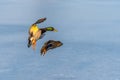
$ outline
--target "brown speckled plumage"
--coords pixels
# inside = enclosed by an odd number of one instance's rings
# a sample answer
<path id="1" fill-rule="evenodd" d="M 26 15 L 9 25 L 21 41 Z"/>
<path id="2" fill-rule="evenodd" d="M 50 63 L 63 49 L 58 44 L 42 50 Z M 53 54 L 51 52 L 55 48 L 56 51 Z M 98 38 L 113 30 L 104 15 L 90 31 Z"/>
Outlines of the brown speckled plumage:
<path id="1" fill-rule="evenodd" d="M 48 50 L 56 48 L 62 46 L 64 44 L 62 42 L 53 40 L 48 40 L 50 41 L 45 42 L 41 49 L 41 55 L 43 55 L 44 56 Z"/>

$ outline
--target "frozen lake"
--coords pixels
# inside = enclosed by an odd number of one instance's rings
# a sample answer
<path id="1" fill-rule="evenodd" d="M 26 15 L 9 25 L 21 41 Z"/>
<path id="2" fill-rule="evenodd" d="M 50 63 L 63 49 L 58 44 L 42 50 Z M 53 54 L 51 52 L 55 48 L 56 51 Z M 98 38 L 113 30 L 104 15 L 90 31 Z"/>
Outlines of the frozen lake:
<path id="1" fill-rule="evenodd" d="M 0 79 L 3 80 L 32 80 L 119 80 L 120 78 L 120 49 L 120 41 L 119 43 L 120 38 L 119 35 L 120 33 L 117 27 L 112 28 L 112 24 L 111 26 L 109 25 L 103 24 L 104 27 L 98 27 L 98 28 L 94 26 L 94 24 L 89 24 L 89 26 L 85 24 L 80 26 L 78 32 L 77 31 L 76 33 L 77 29 L 74 29 L 70 35 L 69 32 L 65 32 L 65 28 L 64 30 L 60 29 L 57 30 L 60 31 L 56 33 L 52 32 L 48 32 L 44 38 L 38 41 L 37 48 L 34 52 L 31 48 L 27 48 L 27 44 L 28 30 L 29 26 L 27 25 L 20 25 L 22 26 L 14 25 L 9 26 L 5 25 L 1 25 L 0 28 L 1 32 L 0 37 L 1 37 L 0 46 Z M 50 39 L 59 40 L 63 42 L 64 44 L 63 46 L 49 51 L 48 52 L 45 56 L 41 56 L 40 53 L 40 49 L 44 42 Z M 96 24 L 95 25 L 99 25 L 100 24 Z M 70 30 L 72 29 L 68 29 L 68 31 Z"/>

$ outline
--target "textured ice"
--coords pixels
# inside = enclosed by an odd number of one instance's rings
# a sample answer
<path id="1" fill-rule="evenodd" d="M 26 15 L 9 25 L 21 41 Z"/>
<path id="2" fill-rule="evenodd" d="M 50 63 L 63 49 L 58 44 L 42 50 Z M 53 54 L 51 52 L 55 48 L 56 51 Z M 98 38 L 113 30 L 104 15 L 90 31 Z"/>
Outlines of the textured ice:
<path id="1" fill-rule="evenodd" d="M 19 27 L 13 26 L 12 25 L 11 29 L 6 32 L 2 32 L 1 34 L 0 51 L 0 79 L 3 80 L 31 80 L 94 80 L 119 80 L 120 78 L 120 72 L 119 74 L 120 68 L 120 55 L 119 42 L 116 42 L 115 38 L 117 37 L 119 39 L 117 29 L 113 28 L 113 30 L 111 27 L 114 36 L 110 36 L 112 35 L 110 34 L 111 30 L 107 32 L 108 36 L 105 35 L 99 31 L 102 28 L 95 28 L 97 27 L 92 28 L 91 26 L 90 30 L 88 26 L 84 26 L 84 28 L 80 28 L 85 30 L 83 31 L 81 30 L 80 32 L 76 33 L 72 33 L 71 35 L 65 32 L 59 33 L 52 33 L 48 32 L 50 34 L 48 34 L 42 39 L 37 42 L 37 48 L 34 52 L 31 48 L 27 48 L 27 38 L 28 34 L 26 30 L 29 28 L 25 26 L 24 27 L 18 26 Z M 40 49 L 45 41 L 49 39 L 48 36 L 52 36 L 52 34 L 54 34 L 55 38 L 51 37 L 53 39 L 61 40 L 64 44 L 63 46 L 47 52 L 47 53 L 44 57 L 40 55 Z M 0 27 L 1 32 L 2 31 L 6 31 L 9 27 L 10 26 L 8 26 Z M 93 33 L 88 35 L 88 33 L 89 30 Z M 93 38 L 95 37 L 91 35 L 94 34 L 96 37 L 96 39 Z M 78 35 L 81 35 L 79 36 L 75 36 L 79 34 L 77 33 L 83 33 Z M 111 37 L 109 38 L 107 42 L 107 37 Z M 91 36 L 92 38 L 93 39 L 88 38 Z M 98 35 L 102 36 L 100 37 L 96 35 Z M 14 29 L 16 30 L 14 32 L 13 28 Z"/>

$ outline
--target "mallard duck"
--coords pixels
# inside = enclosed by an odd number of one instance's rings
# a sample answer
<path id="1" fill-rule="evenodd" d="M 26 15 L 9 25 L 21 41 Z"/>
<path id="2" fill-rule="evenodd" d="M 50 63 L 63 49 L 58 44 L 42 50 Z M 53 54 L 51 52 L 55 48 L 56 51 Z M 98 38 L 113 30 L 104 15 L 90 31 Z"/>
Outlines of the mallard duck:
<path id="1" fill-rule="evenodd" d="M 36 25 L 43 22 L 47 19 L 46 18 L 42 18 L 38 20 L 34 23 L 33 23 L 29 29 L 29 33 L 28 31 L 29 35 L 28 40 L 28 46 L 29 48 L 32 44 L 32 48 L 35 49 L 36 42 L 35 38 L 37 34 L 40 33 L 39 29 L 40 28 Z M 41 34 L 39 34 L 39 35 L 40 35 Z"/>
<path id="2" fill-rule="evenodd" d="M 56 29 L 52 27 L 40 28 L 37 26 L 37 24 L 42 22 L 47 19 L 45 18 L 41 18 L 43 19 L 40 19 L 37 21 L 30 27 L 29 31 L 28 44 L 28 48 L 29 46 L 30 48 L 31 44 L 34 51 L 36 46 L 36 41 L 42 38 L 45 34 L 43 34 L 47 31 L 52 31 L 57 32 L 57 30 Z"/>
<path id="3" fill-rule="evenodd" d="M 45 42 L 41 49 L 41 55 L 43 55 L 44 56 L 48 50 L 56 48 L 62 46 L 64 44 L 62 42 L 53 40 L 48 40 L 50 41 Z"/>

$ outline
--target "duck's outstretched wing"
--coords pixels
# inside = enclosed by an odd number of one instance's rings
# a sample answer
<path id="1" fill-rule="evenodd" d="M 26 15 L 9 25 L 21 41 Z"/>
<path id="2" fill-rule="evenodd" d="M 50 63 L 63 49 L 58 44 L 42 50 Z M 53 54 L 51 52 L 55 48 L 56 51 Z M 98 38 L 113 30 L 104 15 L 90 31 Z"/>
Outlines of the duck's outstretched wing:
<path id="1" fill-rule="evenodd" d="M 37 20 L 34 24 L 38 24 L 43 22 L 47 19 L 45 18 L 41 18 Z"/>

